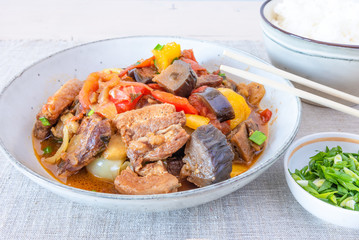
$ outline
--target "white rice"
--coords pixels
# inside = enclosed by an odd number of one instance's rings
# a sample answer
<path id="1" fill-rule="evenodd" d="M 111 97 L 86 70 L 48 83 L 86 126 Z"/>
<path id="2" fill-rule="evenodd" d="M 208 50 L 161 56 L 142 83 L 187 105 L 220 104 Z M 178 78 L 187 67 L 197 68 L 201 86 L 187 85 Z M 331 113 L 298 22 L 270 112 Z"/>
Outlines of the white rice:
<path id="1" fill-rule="evenodd" d="M 333 43 L 349 44 L 354 45 L 359 45 L 359 0 L 283 0 L 274 7 L 274 12 L 275 16 L 271 22 L 280 28 L 297 35 L 311 39 Z"/>

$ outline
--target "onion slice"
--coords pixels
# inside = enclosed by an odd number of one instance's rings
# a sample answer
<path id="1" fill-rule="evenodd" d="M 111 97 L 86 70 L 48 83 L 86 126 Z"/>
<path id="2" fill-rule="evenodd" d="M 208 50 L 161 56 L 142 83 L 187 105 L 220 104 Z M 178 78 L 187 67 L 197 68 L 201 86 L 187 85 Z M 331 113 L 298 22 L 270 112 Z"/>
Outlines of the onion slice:
<path id="1" fill-rule="evenodd" d="M 66 151 L 68 146 L 69 140 L 69 134 L 68 127 L 66 124 L 63 128 L 63 141 L 60 147 L 54 155 L 48 158 L 45 158 L 44 161 L 48 163 L 53 164 L 57 163 L 60 158 L 61 158 L 61 154 Z"/>

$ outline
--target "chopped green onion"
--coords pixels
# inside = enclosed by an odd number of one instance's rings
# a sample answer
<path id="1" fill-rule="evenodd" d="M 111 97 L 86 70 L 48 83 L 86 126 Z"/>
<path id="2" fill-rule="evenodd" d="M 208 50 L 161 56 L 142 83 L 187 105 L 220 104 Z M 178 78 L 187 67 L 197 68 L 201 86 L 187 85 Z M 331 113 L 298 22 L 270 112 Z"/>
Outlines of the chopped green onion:
<path id="1" fill-rule="evenodd" d="M 354 153 L 344 153 L 340 146 L 330 149 L 326 147 L 325 151 L 321 151 L 311 158 L 309 165 L 300 170 L 296 169 L 293 174 L 289 171 L 294 180 L 305 190 L 319 199 L 327 203 L 350 210 L 359 211 L 359 156 Z"/>
<path id="2" fill-rule="evenodd" d="M 322 186 L 325 181 L 325 179 L 317 179 L 313 181 L 313 184 L 317 186 L 319 188 Z"/>
<path id="3" fill-rule="evenodd" d="M 249 138 L 250 140 L 258 145 L 262 145 L 265 141 L 267 138 L 267 137 L 263 132 L 259 131 L 255 131 Z"/>
<path id="4" fill-rule="evenodd" d="M 218 75 L 222 77 L 225 77 L 226 76 L 225 73 L 219 73 Z"/>
<path id="5" fill-rule="evenodd" d="M 90 116 L 94 114 L 94 110 L 92 109 L 88 112 L 87 116 Z"/>
<path id="6" fill-rule="evenodd" d="M 154 49 L 154 50 L 158 50 L 158 51 L 162 50 L 162 49 L 164 46 L 165 45 L 157 44 L 155 48 Z"/>
<path id="7" fill-rule="evenodd" d="M 51 126 L 51 125 L 48 119 L 44 117 L 43 117 L 39 118 L 39 119 L 43 125 L 44 126 Z"/>
<path id="8" fill-rule="evenodd" d="M 49 154 L 53 151 L 52 150 L 51 146 L 47 146 L 47 147 L 43 149 L 44 154 Z"/>

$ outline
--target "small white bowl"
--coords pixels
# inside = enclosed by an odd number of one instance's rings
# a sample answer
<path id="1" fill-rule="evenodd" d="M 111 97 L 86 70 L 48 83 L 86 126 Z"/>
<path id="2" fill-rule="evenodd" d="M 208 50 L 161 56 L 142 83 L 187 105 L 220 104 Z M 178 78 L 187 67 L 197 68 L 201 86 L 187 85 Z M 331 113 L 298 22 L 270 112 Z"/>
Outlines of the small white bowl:
<path id="1" fill-rule="evenodd" d="M 297 140 L 288 148 L 284 158 L 284 170 L 287 183 L 293 195 L 300 204 L 309 212 L 315 216 L 323 220 L 340 226 L 359 229 L 359 212 L 342 208 L 340 207 L 334 206 L 316 198 L 303 189 L 299 184 L 297 184 L 290 174 L 288 170 L 293 172 L 297 169 L 301 169 L 309 163 L 310 157 L 316 154 L 316 150 L 324 151 L 327 145 L 330 148 L 338 146 L 341 146 L 344 152 L 358 152 L 359 148 L 359 135 L 339 132 L 324 132 L 306 136 Z"/>
<path id="2" fill-rule="evenodd" d="M 337 44 L 314 40 L 293 34 L 282 29 L 272 24 L 271 21 L 275 15 L 273 9 L 281 0 L 269 0 L 263 3 L 260 11 L 261 17 L 261 25 L 264 37 L 264 41 L 268 55 L 273 65 L 279 68 L 328 86 L 348 93 L 359 97 L 359 45 L 353 45 Z M 352 103 L 329 96 L 318 91 L 314 91 L 308 88 L 294 84 L 297 87 L 302 89 L 334 100 L 347 105 L 353 105 Z"/>

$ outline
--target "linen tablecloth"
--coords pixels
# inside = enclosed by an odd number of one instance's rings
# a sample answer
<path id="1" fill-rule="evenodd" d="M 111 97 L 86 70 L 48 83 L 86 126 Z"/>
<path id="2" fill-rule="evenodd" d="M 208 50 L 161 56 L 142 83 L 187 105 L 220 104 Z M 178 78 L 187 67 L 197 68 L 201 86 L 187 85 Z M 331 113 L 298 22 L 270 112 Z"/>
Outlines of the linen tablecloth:
<path id="1" fill-rule="evenodd" d="M 339 227 L 325 222 L 316 218 L 302 208 L 293 197 L 285 181 L 282 156 L 263 174 L 245 187 L 227 196 L 201 206 L 177 211 L 154 213 L 134 213 L 96 208 L 73 202 L 56 195 L 41 187 L 24 176 L 9 163 L 4 155 L 0 153 L 0 239 L 348 239 L 359 239 L 359 231 Z M 42 58 L 59 50 L 79 44 L 73 41 L 36 41 L 0 41 L 0 89 L 25 67 Z M 302 124 L 296 138 L 313 133 L 325 131 L 339 131 L 359 134 L 359 119 L 325 108 L 317 107 L 303 103 Z M 261 42 L 242 41 L 232 42 L 221 42 L 226 45 L 247 51 L 263 59 L 267 59 L 264 47 Z M 7 113 L 0 113 L 0 117 L 6 117 Z"/>

